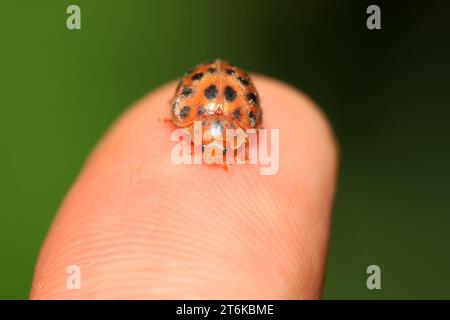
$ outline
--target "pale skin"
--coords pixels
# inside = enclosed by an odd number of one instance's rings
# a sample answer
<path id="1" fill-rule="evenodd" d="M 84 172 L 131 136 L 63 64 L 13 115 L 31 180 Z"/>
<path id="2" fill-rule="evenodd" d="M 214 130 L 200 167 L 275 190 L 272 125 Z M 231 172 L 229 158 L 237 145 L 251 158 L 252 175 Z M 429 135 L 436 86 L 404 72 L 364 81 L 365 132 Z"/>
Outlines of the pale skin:
<path id="1" fill-rule="evenodd" d="M 261 176 L 256 165 L 231 165 L 226 171 L 219 165 L 174 165 L 169 156 L 174 143 L 169 140 L 174 125 L 159 120 L 169 117 L 169 101 L 175 90 L 175 84 L 171 83 L 152 92 L 121 116 L 95 149 L 60 207 L 42 248 L 36 267 L 30 299 L 310 299 L 321 298 L 337 169 L 337 147 L 330 125 L 314 102 L 295 89 L 281 82 L 263 76 L 254 76 L 253 80 L 260 94 L 263 111 L 263 128 L 280 128 L 280 169 L 275 176 Z M 81 272 L 81 289 L 69 290 L 66 286 L 68 265 L 79 265 Z"/>

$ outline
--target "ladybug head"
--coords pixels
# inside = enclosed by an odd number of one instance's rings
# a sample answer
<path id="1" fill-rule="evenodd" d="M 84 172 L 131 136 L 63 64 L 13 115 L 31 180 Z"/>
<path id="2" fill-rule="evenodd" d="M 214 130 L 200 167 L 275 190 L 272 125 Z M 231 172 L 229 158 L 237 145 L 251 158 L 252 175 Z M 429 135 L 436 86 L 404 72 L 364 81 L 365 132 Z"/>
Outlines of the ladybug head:
<path id="1" fill-rule="evenodd" d="M 245 140 L 245 133 L 237 122 L 223 115 L 205 115 L 197 120 L 191 128 L 190 132 L 194 139 L 193 138 L 195 144 L 201 144 L 204 146 L 212 143 L 216 145 L 221 145 L 224 149 L 228 147 L 235 149 L 239 148 Z"/>

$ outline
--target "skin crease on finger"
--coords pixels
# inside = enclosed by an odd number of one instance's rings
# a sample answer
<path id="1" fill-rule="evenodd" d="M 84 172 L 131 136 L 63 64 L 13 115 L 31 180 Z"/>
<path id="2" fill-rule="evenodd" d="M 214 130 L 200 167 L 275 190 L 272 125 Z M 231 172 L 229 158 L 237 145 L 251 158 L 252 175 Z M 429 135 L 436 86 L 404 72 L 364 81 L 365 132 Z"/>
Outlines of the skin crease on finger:
<path id="1" fill-rule="evenodd" d="M 30 298 L 35 299 L 286 299 L 319 298 L 322 287 L 337 167 L 337 148 L 330 126 L 323 115 L 311 100 L 292 87 L 267 77 L 254 76 L 254 82 L 260 94 L 263 111 L 263 128 L 280 128 L 280 171 L 274 176 L 260 176 L 258 165 L 231 165 L 227 171 L 218 165 L 173 165 L 169 154 L 175 143 L 169 140 L 174 125 L 159 120 L 169 117 L 169 101 L 174 92 L 175 84 L 170 84 L 156 90 L 127 111 L 114 125 L 89 158 L 77 180 L 63 202 L 44 243 L 36 268 Z M 67 269 L 71 265 L 80 266 L 81 288 L 72 290 L 66 287 Z"/>

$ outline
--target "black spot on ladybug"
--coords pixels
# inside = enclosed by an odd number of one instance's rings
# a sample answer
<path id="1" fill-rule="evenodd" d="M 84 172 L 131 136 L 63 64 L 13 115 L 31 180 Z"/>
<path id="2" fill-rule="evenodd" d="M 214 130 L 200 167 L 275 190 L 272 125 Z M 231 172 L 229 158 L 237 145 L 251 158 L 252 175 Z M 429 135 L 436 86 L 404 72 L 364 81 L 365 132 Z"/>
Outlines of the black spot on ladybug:
<path id="1" fill-rule="evenodd" d="M 241 77 L 236 78 L 243 84 L 243 85 L 248 86 L 250 83 L 248 79 Z"/>
<path id="2" fill-rule="evenodd" d="M 205 89 L 204 94 L 206 98 L 210 100 L 215 98 L 217 95 L 218 91 L 216 86 L 215 85 L 211 85 Z"/>
<path id="3" fill-rule="evenodd" d="M 234 70 L 230 69 L 227 69 L 226 72 L 228 75 L 234 75 L 235 71 L 234 73 Z"/>
<path id="4" fill-rule="evenodd" d="M 181 93 L 184 96 L 189 96 L 191 95 L 193 91 L 192 88 L 187 87 L 183 88 L 183 89 Z"/>
<path id="5" fill-rule="evenodd" d="M 212 67 L 210 67 L 209 69 L 208 67 L 208 72 L 211 73 L 216 73 L 217 71 L 217 69 Z"/>
<path id="6" fill-rule="evenodd" d="M 241 108 L 237 108 L 233 111 L 232 115 L 233 114 L 234 119 L 239 120 L 241 116 L 240 109 Z"/>
<path id="7" fill-rule="evenodd" d="M 191 108 L 189 107 L 191 106 L 185 106 L 180 110 L 179 115 L 180 119 L 182 119 L 186 118 L 189 114 Z"/>
<path id="8" fill-rule="evenodd" d="M 249 102 L 252 103 L 257 103 L 258 99 L 257 101 L 257 97 L 255 93 L 247 93 L 246 96 Z"/>
<path id="9" fill-rule="evenodd" d="M 206 113 L 206 110 L 202 107 L 204 106 L 199 106 L 197 111 L 197 115 L 200 116 Z"/>
<path id="10" fill-rule="evenodd" d="M 253 126 L 256 124 L 256 116 L 254 112 L 253 111 L 249 111 L 248 113 L 249 121 L 250 125 Z"/>
<path id="11" fill-rule="evenodd" d="M 230 86 L 226 86 L 224 90 L 224 95 L 226 99 L 228 102 L 232 102 L 236 97 L 236 91 L 231 87 Z"/>
<path id="12" fill-rule="evenodd" d="M 203 73 L 201 72 L 194 74 L 191 79 L 194 80 L 199 80 L 203 77 Z"/>

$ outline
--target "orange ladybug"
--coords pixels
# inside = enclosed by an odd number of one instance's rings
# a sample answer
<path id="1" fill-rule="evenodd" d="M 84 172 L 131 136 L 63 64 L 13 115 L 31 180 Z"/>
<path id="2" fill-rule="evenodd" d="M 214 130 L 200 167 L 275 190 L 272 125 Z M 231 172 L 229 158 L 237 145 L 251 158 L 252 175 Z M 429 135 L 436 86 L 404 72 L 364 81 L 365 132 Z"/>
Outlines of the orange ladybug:
<path id="1" fill-rule="evenodd" d="M 217 60 L 199 65 L 189 72 L 180 80 L 171 103 L 171 119 L 176 126 L 188 129 L 192 136 L 193 132 L 194 121 L 201 121 L 203 132 L 210 130 L 213 136 L 225 136 L 225 129 L 241 129 L 245 132 L 248 128 L 257 128 L 262 122 L 262 111 L 260 105 L 259 96 L 248 74 L 244 71 L 224 61 L 217 59 Z M 240 147 L 236 144 L 235 148 Z"/>

